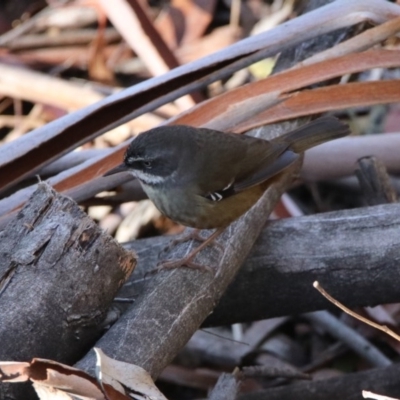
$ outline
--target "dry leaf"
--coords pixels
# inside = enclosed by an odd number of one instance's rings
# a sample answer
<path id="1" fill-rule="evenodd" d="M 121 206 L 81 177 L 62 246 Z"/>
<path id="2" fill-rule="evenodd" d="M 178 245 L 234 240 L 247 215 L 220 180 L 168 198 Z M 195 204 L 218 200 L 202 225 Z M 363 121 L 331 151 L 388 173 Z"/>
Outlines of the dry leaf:
<path id="1" fill-rule="evenodd" d="M 23 362 L 0 362 L 0 381 L 5 382 L 21 382 L 30 380 L 41 400 L 49 400 L 60 399 L 64 400 L 73 398 L 68 394 L 72 394 L 77 398 L 84 400 L 106 400 L 106 399 L 94 378 L 80 370 L 54 361 L 41 359 L 33 359 L 31 363 Z"/>
<path id="2" fill-rule="evenodd" d="M 149 373 L 139 366 L 115 360 L 108 357 L 98 348 L 94 348 L 97 356 L 97 366 L 96 371 L 99 381 L 104 386 L 103 388 L 106 394 L 112 399 L 108 391 L 111 385 L 116 390 L 125 393 L 126 389 L 131 390 L 128 394 L 132 399 L 167 400 L 163 394 L 158 389 L 155 385 Z"/>

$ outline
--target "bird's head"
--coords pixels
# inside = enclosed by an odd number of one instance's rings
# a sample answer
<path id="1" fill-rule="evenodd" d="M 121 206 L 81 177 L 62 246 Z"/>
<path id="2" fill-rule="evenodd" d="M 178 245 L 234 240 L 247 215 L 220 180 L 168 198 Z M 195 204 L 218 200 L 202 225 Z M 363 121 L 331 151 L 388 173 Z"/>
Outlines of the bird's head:
<path id="1" fill-rule="evenodd" d="M 106 176 L 125 171 L 129 171 L 143 183 L 150 186 L 162 185 L 168 181 L 175 179 L 176 174 L 180 168 L 181 162 L 188 150 L 188 136 L 186 130 L 191 127 L 181 126 L 167 126 L 155 128 L 141 134 L 132 141 L 125 153 L 123 163 L 107 172 L 104 176 Z"/>

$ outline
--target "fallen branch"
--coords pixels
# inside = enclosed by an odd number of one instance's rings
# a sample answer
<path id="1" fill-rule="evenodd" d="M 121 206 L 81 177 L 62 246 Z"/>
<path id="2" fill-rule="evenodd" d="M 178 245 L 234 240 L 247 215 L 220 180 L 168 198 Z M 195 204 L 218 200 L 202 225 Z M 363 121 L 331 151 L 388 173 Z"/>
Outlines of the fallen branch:
<path id="1" fill-rule="evenodd" d="M 398 385 L 400 370 L 400 364 L 395 364 L 381 369 L 373 369 L 365 372 L 349 374 L 340 377 L 318 381 L 294 383 L 288 386 L 259 391 L 254 393 L 242 394 L 237 397 L 238 400 L 291 400 L 296 399 L 319 400 L 340 400 L 361 398 L 362 389 L 394 397 L 398 397 L 399 392 Z"/>
<path id="2" fill-rule="evenodd" d="M 398 276 L 400 271 L 400 239 L 397 234 L 400 227 L 400 204 L 395 204 L 384 205 L 271 221 L 263 231 L 236 278 L 204 325 L 209 326 L 223 325 L 307 312 L 333 307 L 313 289 L 312 284 L 316 279 L 338 299 L 349 306 L 363 306 L 397 302 L 400 301 Z M 137 296 L 143 289 L 149 277 L 144 275 L 157 263 L 159 253 L 171 239 L 165 237 L 139 240 L 126 245 L 138 253 L 139 266 L 119 295 L 125 297 Z"/>
<path id="3" fill-rule="evenodd" d="M 121 248 L 116 241 L 106 234 L 70 199 L 56 193 L 47 184 L 41 183 L 31 199 L 12 222 L 5 228 L 0 237 L 0 310 L 0 360 L 29 360 L 36 356 L 69 363 L 74 362 L 91 347 L 107 325 L 106 319 L 112 299 L 117 291 L 132 271 L 136 263 L 134 254 Z M 21 389 L 16 386 L 0 385 L 0 398 L 28 398 L 26 394 L 14 397 L 10 393 Z"/>

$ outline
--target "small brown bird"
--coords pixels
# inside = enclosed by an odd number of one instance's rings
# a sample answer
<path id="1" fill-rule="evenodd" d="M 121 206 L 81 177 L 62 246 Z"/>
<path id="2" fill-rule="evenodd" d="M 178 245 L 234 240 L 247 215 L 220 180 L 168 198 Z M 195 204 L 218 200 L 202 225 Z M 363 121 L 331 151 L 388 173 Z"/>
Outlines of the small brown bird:
<path id="1" fill-rule="evenodd" d="M 247 136 L 188 126 L 162 126 L 143 133 L 133 140 L 125 154 L 123 163 L 105 174 L 109 175 L 123 171 L 129 171 L 138 178 L 148 196 L 162 213 L 173 220 L 183 225 L 199 229 L 225 228 L 252 207 L 270 184 L 269 180 L 295 162 L 304 151 L 319 144 L 348 135 L 350 132 L 347 126 L 334 117 L 322 117 L 270 141 Z M 218 229 L 200 246 L 178 263 L 166 262 L 163 267 L 170 268 L 182 265 L 197 267 L 192 261 L 196 253 L 214 239 L 223 229 Z"/>

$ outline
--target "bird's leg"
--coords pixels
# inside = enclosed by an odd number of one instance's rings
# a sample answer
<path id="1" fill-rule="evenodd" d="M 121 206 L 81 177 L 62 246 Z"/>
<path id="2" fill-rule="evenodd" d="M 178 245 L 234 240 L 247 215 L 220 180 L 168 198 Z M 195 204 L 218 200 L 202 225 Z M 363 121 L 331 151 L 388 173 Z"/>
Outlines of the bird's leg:
<path id="1" fill-rule="evenodd" d="M 205 238 L 200 234 L 201 230 L 199 229 L 193 229 L 179 237 L 171 241 L 162 251 L 162 252 L 166 252 L 170 251 L 176 246 L 179 244 L 187 242 L 191 240 L 195 240 L 201 243 L 207 242 L 211 245 L 215 246 L 220 252 L 223 252 L 223 246 L 217 242 L 216 241 L 212 242 L 209 242 L 209 240 L 214 233 L 207 238 Z M 219 236 L 218 234 L 215 238 Z"/>
<path id="2" fill-rule="evenodd" d="M 206 270 L 212 272 L 213 270 L 212 268 L 204 265 L 197 264 L 192 261 L 198 253 L 206 247 L 212 244 L 217 246 L 221 252 L 224 248 L 218 243 L 213 241 L 223 232 L 225 228 L 218 228 L 206 239 L 200 236 L 197 230 L 196 235 L 196 240 L 203 241 L 200 245 L 194 249 L 186 256 L 180 259 L 168 261 L 161 262 L 157 267 L 158 271 L 165 269 L 172 269 L 182 267 L 187 267 L 193 269 Z M 186 241 L 190 239 L 186 239 Z"/>

